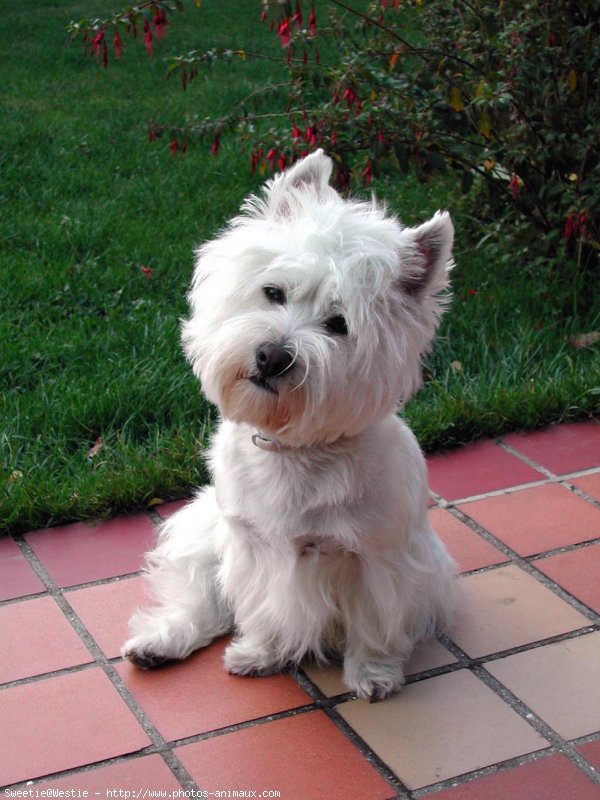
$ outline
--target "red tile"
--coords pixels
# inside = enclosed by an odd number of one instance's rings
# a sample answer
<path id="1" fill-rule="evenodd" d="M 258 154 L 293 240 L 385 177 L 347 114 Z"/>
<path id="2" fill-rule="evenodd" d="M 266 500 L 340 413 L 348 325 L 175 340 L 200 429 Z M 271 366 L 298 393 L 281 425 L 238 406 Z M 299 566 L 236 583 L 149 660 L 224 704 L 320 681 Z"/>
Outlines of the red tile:
<path id="1" fill-rule="evenodd" d="M 600 772 L 600 740 L 595 741 L 577 746 L 577 750 L 596 770 Z"/>
<path id="2" fill-rule="evenodd" d="M 226 640 L 221 640 L 193 655 L 183 662 L 150 671 L 141 670 L 126 662 L 117 667 L 119 673 L 139 703 L 165 738 L 172 740 L 246 721 L 310 703 L 311 699 L 288 674 L 281 674 L 265 677 L 237 677 L 226 673 L 222 658 Z"/>
<path id="3" fill-rule="evenodd" d="M 67 591 L 64 595 L 76 613 L 108 658 L 119 657 L 122 645 L 128 637 L 128 621 L 133 612 L 147 601 L 144 578 L 138 576 L 82 589 Z"/>
<path id="4" fill-rule="evenodd" d="M 89 662 L 93 660 L 87 649 L 52 598 L 47 596 L 6 605 L 0 608 L 0 640 L 3 644 L 3 654 L 0 660 L 0 684 Z"/>
<path id="5" fill-rule="evenodd" d="M 457 563 L 459 572 L 465 572 L 504 562 L 508 560 L 506 556 L 446 510 L 442 509 L 437 509 L 429 512 L 429 518 L 434 529 L 443 541 L 451 555 Z"/>
<path id="6" fill-rule="evenodd" d="M 461 510 L 522 556 L 529 556 L 552 549 L 593 539 L 600 535 L 600 509 L 596 508 L 561 485 L 549 484 L 460 505 Z"/>
<path id="7" fill-rule="evenodd" d="M 74 673 L 32 682 L 0 691 L 0 751 L 2 758 L 0 765 L 0 785 L 15 783 L 135 751 L 152 744 L 101 669 L 93 668 Z"/>
<path id="8" fill-rule="evenodd" d="M 439 495 L 448 500 L 460 499 L 518 485 L 537 481 L 543 479 L 543 475 L 503 449 L 500 445 L 493 441 L 489 440 L 474 443 L 448 453 L 431 456 L 427 459 L 430 488 Z"/>
<path id="9" fill-rule="evenodd" d="M 287 800 L 386 800 L 396 796 L 394 791 L 322 711 L 314 711 L 247 728 L 178 748 L 175 752 L 194 779 L 207 791 L 214 792 L 225 787 L 234 790 L 260 793 L 266 790 L 277 791 Z"/>
<path id="10" fill-rule="evenodd" d="M 191 500 L 178 500 L 156 506 L 154 510 L 160 515 L 163 520 L 166 519 L 187 505 Z"/>
<path id="11" fill-rule="evenodd" d="M 35 573 L 18 547 L 12 539 L 6 537 L 0 539 L 0 601 L 16 598 L 45 591 L 45 587 Z"/>
<path id="12" fill-rule="evenodd" d="M 62 587 L 99 580 L 137 571 L 141 568 L 144 553 L 154 546 L 156 535 L 152 521 L 145 513 L 129 517 L 122 517 L 100 522 L 96 525 L 81 523 L 34 532 L 26 535 L 26 539 L 51 576 Z"/>
<path id="13" fill-rule="evenodd" d="M 600 544 L 590 545 L 590 546 L 553 556 L 548 558 L 533 562 L 535 566 L 596 612 L 600 613 Z"/>
<path id="14" fill-rule="evenodd" d="M 577 487 L 590 497 L 600 502 L 600 471 L 598 472 L 576 478 L 570 481 L 573 485 Z"/>
<path id="15" fill-rule="evenodd" d="M 600 800 L 600 787 L 596 786 L 584 773 L 562 755 L 553 755 L 516 767 L 502 770 L 498 772 L 428 796 L 436 800 Z"/>
<path id="16" fill-rule="evenodd" d="M 97 791 L 103 799 L 107 798 L 107 789 L 116 790 L 131 791 L 130 797 L 143 797 L 145 790 L 157 790 L 175 791 L 182 788 L 169 768 L 158 754 L 128 759 L 102 767 L 71 773 L 66 777 L 39 783 L 34 787 L 40 791 L 46 790 L 59 791 L 88 791 L 93 799 Z M 78 796 L 72 794 L 64 796 Z"/>
<path id="17" fill-rule="evenodd" d="M 600 425 L 591 419 L 586 422 L 559 425 L 540 431 L 512 434 L 503 438 L 508 444 L 537 463 L 556 474 L 563 474 L 600 466 Z"/>

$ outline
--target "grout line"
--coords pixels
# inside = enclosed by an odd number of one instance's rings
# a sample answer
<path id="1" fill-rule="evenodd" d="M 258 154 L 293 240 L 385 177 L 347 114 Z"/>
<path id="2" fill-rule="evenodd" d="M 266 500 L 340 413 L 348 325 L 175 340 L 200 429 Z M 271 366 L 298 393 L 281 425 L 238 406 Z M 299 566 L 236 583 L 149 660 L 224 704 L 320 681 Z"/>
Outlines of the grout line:
<path id="1" fill-rule="evenodd" d="M 539 472 L 540 472 L 550 479 L 556 479 L 557 475 L 539 463 L 529 457 L 508 443 L 501 438 L 497 440 L 497 442 L 503 450 L 514 456 L 527 465 Z"/>
<path id="2" fill-rule="evenodd" d="M 24 537 L 19 537 L 15 541 L 46 588 L 49 594 L 55 601 L 94 659 L 96 666 L 100 667 L 129 710 L 133 715 L 169 768 L 184 789 L 199 791 L 199 788 L 177 758 L 167 747 L 167 743 L 136 700 L 117 672 L 113 662 L 106 658 L 100 647 L 70 605 L 64 595 Z"/>
<path id="3" fill-rule="evenodd" d="M 437 503 L 433 506 L 428 506 L 429 511 L 439 508 L 450 508 L 454 506 L 466 504 L 495 497 L 502 496 L 542 486 L 560 484 L 597 507 L 600 507 L 600 502 L 590 497 L 576 487 L 571 487 L 568 482 L 580 477 L 597 473 L 599 468 L 592 468 L 587 470 L 556 476 L 550 473 L 550 477 L 526 483 L 509 486 L 474 495 L 469 495 L 458 498 L 446 499 L 430 490 L 430 494 Z"/>
<path id="4" fill-rule="evenodd" d="M 567 758 L 598 786 L 600 786 L 600 776 L 593 766 L 582 756 L 576 751 L 574 746 L 557 732 L 540 717 L 516 695 L 490 673 L 481 666 L 474 666 L 471 670 L 483 683 L 505 702 L 553 746 L 557 751 Z"/>
<path id="5" fill-rule="evenodd" d="M 438 640 L 458 658 L 464 668 L 469 670 L 514 711 L 550 743 L 555 752 L 562 754 L 591 779 L 596 785 L 600 786 L 600 776 L 595 768 L 582 756 L 575 749 L 574 745 L 565 739 L 551 727 L 506 686 L 485 669 L 485 665 L 469 657 L 466 652 L 447 636 L 440 635 Z"/>
<path id="6" fill-rule="evenodd" d="M 535 579 L 590 620 L 592 624 L 598 624 L 600 620 L 600 615 L 572 595 L 555 581 L 546 575 L 527 559 L 532 557 L 525 557 L 520 555 L 460 509 L 455 508 L 450 510 L 454 516 L 509 558 L 510 562 L 518 566 Z M 503 564 L 493 565 L 493 568 L 499 568 L 506 565 L 505 561 Z"/>
<path id="7" fill-rule="evenodd" d="M 412 796 L 409 790 L 395 773 L 376 754 L 359 735 L 343 718 L 335 708 L 338 703 L 356 699 L 354 693 L 350 692 L 330 698 L 325 695 L 321 690 L 308 676 L 302 668 L 290 673 L 298 683 L 313 699 L 318 706 L 371 765 L 390 785 L 395 794 L 393 800 L 409 800 Z"/>
<path id="8" fill-rule="evenodd" d="M 79 584 L 70 585 L 65 587 L 57 587 L 63 594 L 95 587 L 113 584 L 119 582 L 137 577 L 143 576 L 143 570 L 135 572 L 125 573 L 121 575 L 100 579 Z M 48 590 L 44 589 L 34 593 L 0 601 L 0 608 L 4 606 L 13 604 L 18 602 L 45 596 L 49 594 Z M 13 537 L 13 541 L 20 547 L 19 543 L 24 537 Z M 31 567 L 31 562 L 28 562 Z"/>
<path id="9" fill-rule="evenodd" d="M 556 750 L 549 748 L 509 759 L 469 772 L 413 790 L 413 796 L 414 800 L 430 796 L 445 789 L 450 789 L 460 786 L 464 786 L 476 780 L 484 778 L 524 765 L 556 755 Z"/>

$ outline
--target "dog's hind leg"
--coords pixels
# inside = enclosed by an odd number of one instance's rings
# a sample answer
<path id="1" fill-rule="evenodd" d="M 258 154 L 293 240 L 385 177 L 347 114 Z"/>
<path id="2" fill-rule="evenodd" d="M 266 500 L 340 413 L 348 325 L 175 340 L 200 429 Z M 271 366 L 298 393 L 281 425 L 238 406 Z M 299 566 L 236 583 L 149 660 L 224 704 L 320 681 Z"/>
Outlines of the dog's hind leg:
<path id="1" fill-rule="evenodd" d="M 156 549 L 147 555 L 146 577 L 154 602 L 151 606 L 138 610 L 129 621 L 131 636 L 122 649 L 122 654 L 139 667 L 152 668 L 172 659 L 183 659 L 195 650 L 209 644 L 213 639 L 230 631 L 233 624 L 232 615 L 219 589 L 217 575 L 220 562 L 219 528 L 223 523 L 217 506 L 213 487 L 209 487 L 190 504 L 170 518 L 163 526 Z"/>

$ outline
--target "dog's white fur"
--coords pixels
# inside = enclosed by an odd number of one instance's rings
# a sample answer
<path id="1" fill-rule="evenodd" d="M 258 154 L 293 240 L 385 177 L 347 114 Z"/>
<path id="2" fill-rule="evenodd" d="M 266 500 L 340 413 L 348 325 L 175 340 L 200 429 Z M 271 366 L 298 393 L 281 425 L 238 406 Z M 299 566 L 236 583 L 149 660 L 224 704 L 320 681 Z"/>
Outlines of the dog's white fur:
<path id="1" fill-rule="evenodd" d="M 234 674 L 269 674 L 306 656 L 343 658 L 343 680 L 358 696 L 377 700 L 401 688 L 403 667 L 415 643 L 449 621 L 455 592 L 452 562 L 427 520 L 427 468 L 413 433 L 394 413 L 421 384 L 421 355 L 428 349 L 445 305 L 440 293 L 447 286 L 453 233 L 449 215 L 440 212 L 419 228 L 404 228 L 378 204 L 344 200 L 329 186 L 332 162 L 319 150 L 269 182 L 261 198 L 251 197 L 223 233 L 199 249 L 190 298 L 191 316 L 183 325 L 183 346 L 207 397 L 219 407 L 223 418 L 208 454 L 215 482 L 163 525 L 157 548 L 148 555 L 147 577 L 157 603 L 133 616 L 123 654 L 143 668 L 183 657 L 229 631 L 236 633 L 225 654 L 225 667 Z M 267 343 L 282 345 L 292 356 L 291 367 L 260 384 L 255 381 L 258 350 Z M 327 321 L 343 315 L 349 332 L 328 329 Z M 263 288 L 276 287 L 284 293 L 273 303 Z"/>

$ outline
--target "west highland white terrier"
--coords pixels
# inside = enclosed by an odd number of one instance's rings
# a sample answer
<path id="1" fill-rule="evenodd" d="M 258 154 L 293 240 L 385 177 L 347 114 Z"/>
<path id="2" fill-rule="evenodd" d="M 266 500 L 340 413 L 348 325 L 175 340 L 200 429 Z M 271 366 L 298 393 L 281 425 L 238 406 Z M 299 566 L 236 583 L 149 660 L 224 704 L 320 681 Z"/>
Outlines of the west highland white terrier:
<path id="1" fill-rule="evenodd" d="M 186 656 L 228 632 L 235 633 L 223 657 L 228 671 L 238 675 L 267 675 L 310 656 L 324 661 L 332 657 L 343 660 L 343 680 L 359 698 L 381 699 L 402 687 L 404 666 L 416 642 L 448 624 L 455 594 L 454 565 L 427 519 L 428 486 L 425 462 L 414 435 L 395 412 L 421 384 L 421 357 L 430 345 L 442 313 L 451 260 L 453 229 L 448 213 L 439 213 L 418 228 L 405 228 L 378 203 L 343 199 L 329 184 L 333 162 L 319 150 L 268 182 L 261 197 L 248 197 L 238 215 L 216 239 L 199 247 L 190 296 L 191 315 L 183 324 L 183 346 L 207 398 L 219 407 L 222 419 L 208 452 L 214 483 L 163 525 L 156 549 L 147 555 L 147 576 L 156 604 L 133 615 L 123 655 L 144 669 Z"/>

